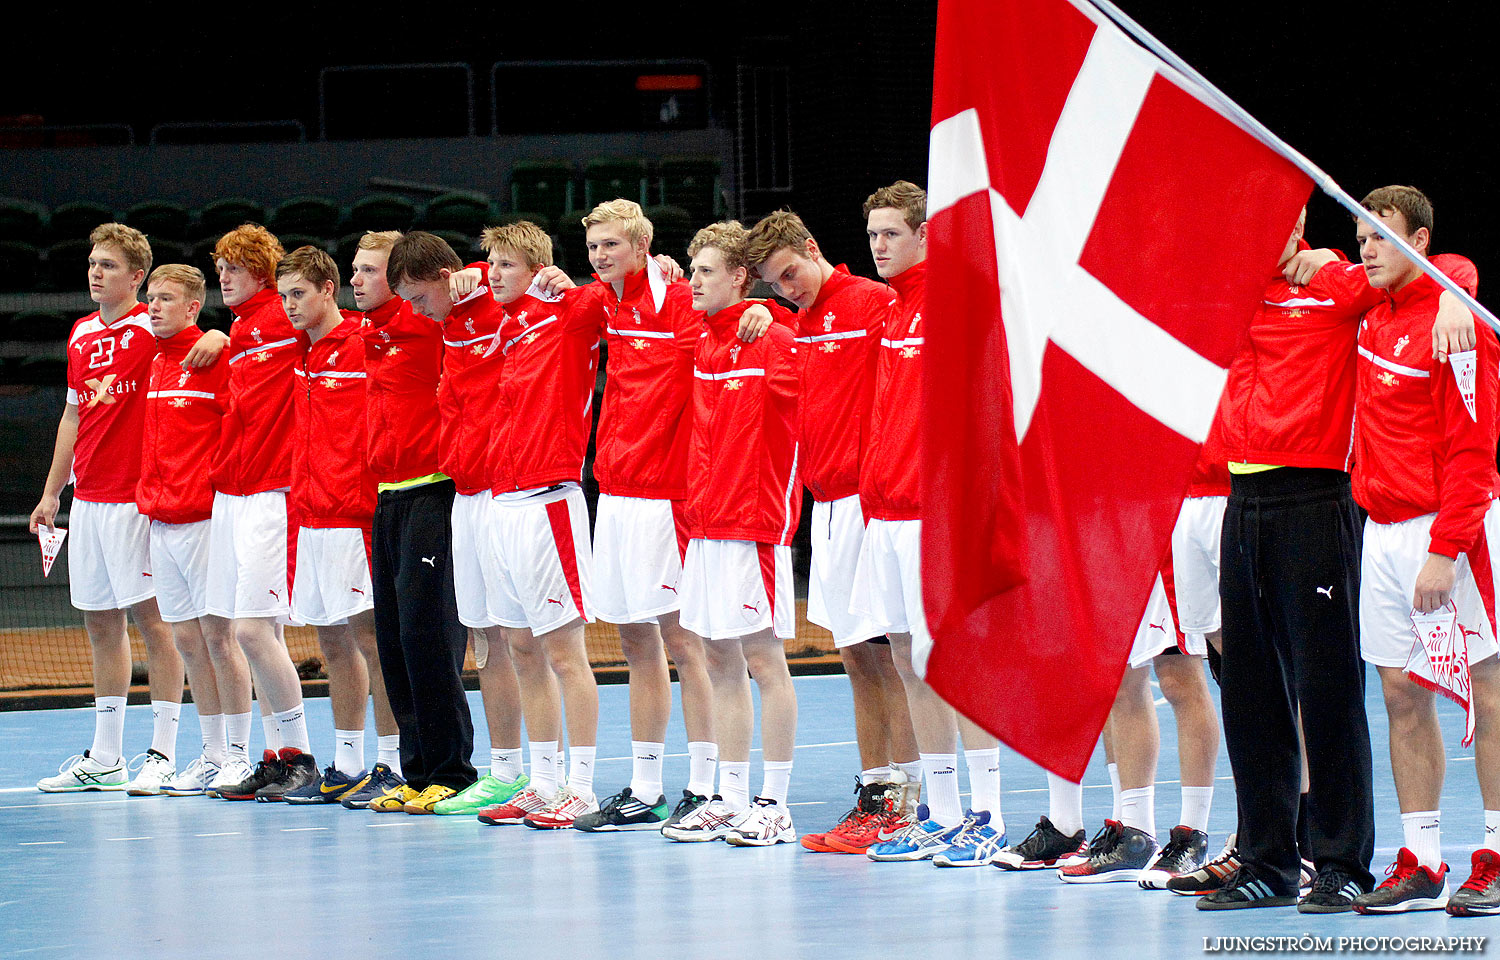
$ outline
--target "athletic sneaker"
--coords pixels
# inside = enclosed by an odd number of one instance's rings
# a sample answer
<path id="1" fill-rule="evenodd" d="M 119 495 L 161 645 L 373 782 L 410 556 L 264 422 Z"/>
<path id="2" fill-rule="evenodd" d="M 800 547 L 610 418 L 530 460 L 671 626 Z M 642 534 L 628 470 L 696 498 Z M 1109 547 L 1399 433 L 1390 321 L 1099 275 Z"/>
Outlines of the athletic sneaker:
<path id="1" fill-rule="evenodd" d="M 1055 867 L 1063 857 L 1079 853 L 1085 849 L 1085 832 L 1081 828 L 1070 836 L 1061 833 L 1046 816 L 1042 816 L 1034 830 L 1020 843 L 1006 847 L 997 854 L 993 865 L 1008 870 L 1028 870 Z"/>
<path id="2" fill-rule="evenodd" d="M 927 804 L 919 804 L 915 820 L 899 834 L 889 840 L 873 844 L 866 852 L 867 858 L 879 862 L 898 862 L 928 860 L 949 847 L 964 824 L 946 828 L 930 818 L 930 812 Z"/>
<path id="3" fill-rule="evenodd" d="M 831 846 L 827 838 L 831 835 L 838 835 L 852 841 L 854 837 L 866 832 L 861 830 L 866 821 L 874 817 L 878 810 L 877 788 L 883 788 L 883 784 L 864 784 L 856 777 L 855 786 L 856 803 L 836 823 L 829 831 L 804 835 L 800 841 L 801 845 L 812 852 L 825 853 L 861 853 L 864 849 L 851 849 L 845 845 Z M 869 842 L 864 842 L 864 848 L 868 848 Z M 858 846 L 852 843 L 848 846 Z"/>
<path id="4" fill-rule="evenodd" d="M 403 782 L 392 787 L 382 794 L 368 801 L 366 809 L 376 813 L 404 813 L 408 802 L 420 796 L 420 792 Z"/>
<path id="5" fill-rule="evenodd" d="M 663 833 L 669 828 L 677 826 L 684 818 L 710 802 L 710 797 L 692 793 L 690 789 L 684 789 L 682 798 L 677 804 L 662 826 Z"/>
<path id="6" fill-rule="evenodd" d="M 719 795 L 714 795 L 709 801 L 688 812 L 675 824 L 663 825 L 662 835 L 674 841 L 683 842 L 705 842 L 723 839 L 733 828 L 739 812 L 730 810 Z"/>
<path id="7" fill-rule="evenodd" d="M 1388 877 L 1376 890 L 1354 897 L 1353 910 L 1362 914 L 1376 914 L 1445 909 L 1449 898 L 1446 864 L 1442 864 L 1437 872 L 1419 864 L 1415 854 L 1408 848 L 1402 846 L 1395 861 L 1387 870 Z"/>
<path id="8" fill-rule="evenodd" d="M 257 790 L 254 795 L 255 799 L 260 802 L 282 802 L 286 793 L 318 783 L 320 778 L 314 757 L 293 747 L 283 747 L 279 753 L 282 771 L 280 776 Z"/>
<path id="9" fill-rule="evenodd" d="M 416 815 L 433 815 L 436 804 L 444 800 L 454 797 L 457 793 L 455 789 L 436 783 L 432 783 L 417 795 L 407 801 L 404 805 L 404 811 L 409 814 Z"/>
<path id="10" fill-rule="evenodd" d="M 1168 842 L 1140 875 L 1139 886 L 1144 889 L 1166 889 L 1167 881 L 1193 873 L 1203 867 L 1207 858 L 1207 836 L 1205 832 L 1179 824 L 1171 830 Z"/>
<path id="11" fill-rule="evenodd" d="M 585 814 L 576 818 L 572 827 L 585 832 L 603 832 L 649 830 L 660 830 L 670 813 L 666 805 L 664 795 L 659 795 L 654 804 L 649 805 L 634 796 L 630 788 L 626 787 L 619 793 L 606 799 L 596 812 Z"/>
<path id="12" fill-rule="evenodd" d="M 1367 892 L 1360 884 L 1340 868 L 1331 866 L 1319 871 L 1313 882 L 1311 891 L 1300 899 L 1297 906 L 1300 913 L 1311 913 L 1318 914 L 1348 912 L 1352 910 L 1354 899 Z"/>
<path id="13" fill-rule="evenodd" d="M 543 809 L 526 816 L 523 822 L 529 827 L 537 829 L 565 829 L 573 826 L 577 818 L 586 814 L 597 812 L 600 808 L 597 799 L 591 795 L 586 797 L 575 793 L 566 785 L 553 800 Z"/>
<path id="14" fill-rule="evenodd" d="M 492 807 L 481 809 L 477 815 L 480 822 L 491 825 L 511 825 L 522 824 L 529 815 L 545 810 L 551 801 L 543 797 L 535 790 L 529 787 L 519 792 L 508 801 Z"/>
<path id="15" fill-rule="evenodd" d="M 49 793 L 91 791 L 117 791 L 125 789 L 129 778 L 123 758 L 115 764 L 104 764 L 92 758 L 87 750 L 82 754 L 71 757 L 60 766 L 58 775 L 39 780 L 36 785 L 39 791 Z"/>
<path id="16" fill-rule="evenodd" d="M 220 765 L 204 756 L 196 757 L 183 771 L 178 773 L 164 785 L 163 792 L 170 796 L 192 796 L 204 794 L 220 770 Z"/>
<path id="17" fill-rule="evenodd" d="M 367 809 L 370 802 L 404 783 L 404 779 L 396 774 L 389 765 L 377 761 L 364 784 L 351 793 L 342 797 L 339 802 L 345 809 Z"/>
<path id="18" fill-rule="evenodd" d="M 474 815 L 483 809 L 505 803 L 526 787 L 530 781 L 526 774 L 520 774 L 515 780 L 505 781 L 493 775 L 487 775 L 451 797 L 438 802 L 432 812 L 438 815 Z"/>
<path id="19" fill-rule="evenodd" d="M 1231 834 L 1223 851 L 1215 858 L 1196 871 L 1168 880 L 1165 884 L 1165 889 L 1178 895 L 1189 896 L 1203 895 L 1221 889 L 1240 868 L 1241 864 L 1236 845 L 1237 835 Z"/>
<path id="20" fill-rule="evenodd" d="M 934 855 L 934 865 L 941 867 L 962 867 L 990 865 L 1006 846 L 1006 836 L 989 826 L 990 811 L 975 812 L 969 810 L 963 827 L 947 849 Z"/>
<path id="21" fill-rule="evenodd" d="M 1305 890 L 1310 889 L 1316 876 L 1316 866 L 1309 860 L 1304 858 L 1300 860 L 1299 885 L 1299 890 Z"/>
<path id="22" fill-rule="evenodd" d="M 127 785 L 126 791 L 129 796 L 146 796 L 163 795 L 166 784 L 176 776 L 175 764 L 164 755 L 152 749 L 135 759 L 143 759 L 134 776 Z"/>
<path id="23" fill-rule="evenodd" d="M 1150 863 L 1157 851 L 1156 840 L 1143 830 L 1112 820 L 1106 820 L 1106 834 L 1086 859 L 1059 867 L 1057 873 L 1060 880 L 1071 883 L 1084 883 L 1138 881 L 1142 872 Z"/>
<path id="24" fill-rule="evenodd" d="M 906 785 L 894 783 L 875 783 L 861 798 L 862 807 L 823 836 L 823 843 L 833 852 L 864 855 L 873 844 L 892 839 L 909 826 L 913 819 L 902 802 Z M 804 837 L 804 847 L 809 845 Z"/>
<path id="25" fill-rule="evenodd" d="M 226 786 L 240 783 L 251 778 L 253 770 L 246 758 L 232 758 L 226 760 L 204 791 L 206 796 L 220 798 L 220 791 Z"/>
<path id="26" fill-rule="evenodd" d="M 352 776 L 337 770 L 333 765 L 326 767 L 318 780 L 293 790 L 287 790 L 284 794 L 284 801 L 291 804 L 328 804 L 337 803 L 361 788 L 368 782 L 370 775 L 363 771 Z"/>
<path id="27" fill-rule="evenodd" d="M 1287 893 L 1264 881 L 1257 879 L 1247 868 L 1241 867 L 1229 876 L 1220 888 L 1207 893 L 1197 901 L 1197 910 L 1224 910 L 1267 907 L 1290 906 L 1298 902 L 1295 892 Z"/>
<path id="28" fill-rule="evenodd" d="M 1500 854 L 1488 849 L 1480 849 L 1473 854 L 1471 875 L 1459 889 L 1448 899 L 1447 912 L 1453 916 L 1479 916 L 1500 913 Z"/>
<path id="29" fill-rule="evenodd" d="M 793 842 L 797 839 L 791 815 L 785 806 L 769 798 L 755 797 L 750 806 L 737 817 L 733 827 L 724 837 L 726 843 L 736 846 L 759 847 Z"/>
<path id="30" fill-rule="evenodd" d="M 229 800 L 250 800 L 255 799 L 257 791 L 272 783 L 281 779 L 284 774 L 284 767 L 282 761 L 275 752 L 267 749 L 249 777 L 237 783 L 227 783 L 217 787 L 216 792 L 220 799 Z"/>

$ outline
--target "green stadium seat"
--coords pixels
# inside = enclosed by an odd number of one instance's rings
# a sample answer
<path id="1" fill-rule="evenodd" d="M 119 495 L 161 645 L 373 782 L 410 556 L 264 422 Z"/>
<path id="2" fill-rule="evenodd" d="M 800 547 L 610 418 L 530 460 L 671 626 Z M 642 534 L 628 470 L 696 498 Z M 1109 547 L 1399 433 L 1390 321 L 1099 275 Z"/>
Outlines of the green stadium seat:
<path id="1" fill-rule="evenodd" d="M 541 212 L 551 219 L 557 219 L 566 211 L 576 208 L 573 181 L 573 167 L 569 162 L 560 160 L 522 160 L 513 165 L 510 176 L 511 210 L 532 210 Z"/>
<path id="2" fill-rule="evenodd" d="M 123 214 L 125 223 L 144 232 L 153 243 L 158 239 L 181 241 L 187 240 L 190 214 L 185 205 L 164 201 L 147 201 L 130 206 Z"/>
<path id="3" fill-rule="evenodd" d="M 41 242 L 47 221 L 47 213 L 45 207 L 31 201 L 9 198 L 0 198 L 0 241 L 15 241 L 34 245 Z"/>
<path id="4" fill-rule="evenodd" d="M 152 251 L 152 259 L 153 269 L 157 266 L 173 263 L 181 263 L 185 264 L 190 262 L 191 248 L 184 243 L 148 234 L 148 241 Z M 192 264 L 202 269 L 202 265 Z M 144 284 L 141 292 L 144 297 Z"/>
<path id="5" fill-rule="evenodd" d="M 618 198 L 634 200 L 644 206 L 647 202 L 647 171 L 645 161 L 640 159 L 618 158 L 604 158 L 587 162 L 584 166 L 584 211 L 590 210 L 599 203 Z"/>
<path id="6" fill-rule="evenodd" d="M 353 259 L 358 249 L 358 245 L 361 239 L 365 235 L 363 231 L 346 233 L 335 242 L 332 254 L 339 266 L 342 276 L 347 284 L 352 266 Z"/>
<path id="7" fill-rule="evenodd" d="M 498 214 L 493 222 L 497 225 L 507 225 L 524 221 L 532 222 L 545 231 L 550 231 L 551 225 L 551 219 L 544 213 L 536 211 L 513 211 L 513 212 Z"/>
<path id="8" fill-rule="evenodd" d="M 427 230 L 451 230 L 477 237 L 483 228 L 493 220 L 493 208 L 489 197 L 484 194 L 454 191 L 440 195 L 429 202 L 422 216 L 422 222 Z"/>
<path id="9" fill-rule="evenodd" d="M 652 222 L 654 235 L 651 247 L 653 254 L 665 254 L 674 258 L 686 269 L 688 260 L 686 250 L 698 225 L 687 211 L 680 207 L 669 205 L 656 205 L 645 208 L 646 217 Z"/>
<path id="10" fill-rule="evenodd" d="M 116 217 L 115 213 L 110 207 L 87 201 L 77 201 L 62 204 L 53 209 L 49 219 L 48 234 L 54 242 L 66 240 L 79 239 L 86 241 L 89 234 L 100 224 L 115 221 Z"/>
<path id="11" fill-rule="evenodd" d="M 92 247 L 85 236 L 81 239 L 75 238 L 57 242 L 49 247 L 38 278 L 38 286 L 43 289 L 55 291 L 87 291 L 87 263 Z"/>
<path id="12" fill-rule="evenodd" d="M 216 285 L 216 267 L 213 252 L 220 236 L 216 236 L 201 239 L 190 246 L 188 258 L 185 262 L 202 270 L 205 274 L 211 288 Z"/>
<path id="13" fill-rule="evenodd" d="M 24 310 L 17 313 L 9 324 L 8 339 L 24 342 L 48 342 L 65 341 L 77 317 L 68 317 L 54 311 Z"/>
<path id="14" fill-rule="evenodd" d="M 193 229 L 193 239 L 211 239 L 216 240 L 224 234 L 245 223 L 255 223 L 264 224 L 267 218 L 265 207 L 255 201 L 240 197 L 230 197 L 210 202 L 199 209 Z"/>
<path id="15" fill-rule="evenodd" d="M 445 240 L 466 264 L 486 259 L 486 255 L 478 248 L 478 236 L 450 230 L 435 230 L 431 232 Z"/>
<path id="16" fill-rule="evenodd" d="M 323 197 L 303 196 L 290 199 L 278 205 L 269 213 L 267 227 L 279 237 L 284 234 L 298 234 L 332 238 L 337 235 L 342 213 L 340 206 Z"/>
<path id="17" fill-rule="evenodd" d="M 30 243 L 14 240 L 0 240 L 0 292 L 21 292 L 33 290 L 37 282 L 41 258 L 40 250 Z"/>
<path id="18" fill-rule="evenodd" d="M 353 231 L 385 231 L 392 230 L 405 231 L 410 229 L 416 217 L 416 206 L 408 198 L 392 194 L 374 194 L 363 197 L 352 205 L 346 229 Z"/>
<path id="19" fill-rule="evenodd" d="M 303 246 L 312 246 L 318 249 L 331 254 L 333 247 L 333 243 L 320 237 L 305 234 L 290 233 L 278 236 L 285 251 L 290 252 Z"/>
<path id="20" fill-rule="evenodd" d="M 15 384 L 19 385 L 65 387 L 66 383 L 66 359 L 60 356 L 55 357 L 30 357 L 23 359 L 17 367 Z"/>
<path id="21" fill-rule="evenodd" d="M 696 224 L 705 225 L 718 217 L 724 207 L 721 201 L 719 176 L 720 164 L 718 160 L 708 157 L 679 156 L 663 158 L 658 167 L 658 195 L 661 203 L 674 205 L 686 209 Z"/>
<path id="22" fill-rule="evenodd" d="M 220 307 L 204 306 L 199 313 L 198 326 L 205 330 L 218 330 L 227 334 L 232 321 L 232 316 L 228 308 Z"/>
<path id="23" fill-rule="evenodd" d="M 554 257 L 560 267 L 573 277 L 588 276 L 592 271 L 586 251 L 586 231 L 581 222 L 581 217 L 575 214 L 563 217 L 556 224 L 554 234 Z"/>

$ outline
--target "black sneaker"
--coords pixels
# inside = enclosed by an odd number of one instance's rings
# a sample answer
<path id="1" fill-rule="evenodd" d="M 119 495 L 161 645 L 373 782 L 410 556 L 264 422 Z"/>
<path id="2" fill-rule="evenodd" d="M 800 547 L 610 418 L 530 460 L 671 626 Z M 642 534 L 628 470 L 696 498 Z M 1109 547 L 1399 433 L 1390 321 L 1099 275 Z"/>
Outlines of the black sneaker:
<path id="1" fill-rule="evenodd" d="M 347 809 L 366 809 L 370 801 L 385 794 L 390 790 L 406 782 L 394 772 L 391 767 L 383 763 L 377 763 L 371 771 L 368 780 L 356 791 L 342 798 L 339 802 Z"/>
<path id="2" fill-rule="evenodd" d="M 1222 889 L 1240 868 L 1241 863 L 1235 843 L 1236 837 L 1232 834 L 1224 849 L 1218 856 L 1195 871 L 1167 880 L 1163 887 L 1174 894 L 1186 896 L 1200 896 Z"/>
<path id="3" fill-rule="evenodd" d="M 1020 843 L 1004 848 L 997 856 L 993 866 L 1008 870 L 1024 870 L 1041 869 L 1055 866 L 1059 859 L 1080 852 L 1084 847 L 1085 832 L 1082 828 L 1070 836 L 1062 834 L 1046 816 L 1042 816 L 1034 830 Z"/>
<path id="4" fill-rule="evenodd" d="M 1379 914 L 1426 910 L 1443 910 L 1448 903 L 1447 865 L 1443 864 L 1437 872 L 1420 865 L 1415 855 L 1410 849 L 1404 847 L 1399 850 L 1396 861 L 1387 869 L 1388 877 L 1376 890 L 1354 897 L 1352 909 L 1362 914 Z"/>
<path id="5" fill-rule="evenodd" d="M 596 812 L 582 814 L 573 819 L 572 827 L 585 832 L 603 832 L 649 830 L 660 830 L 669 815 L 664 796 L 660 795 L 649 805 L 634 796 L 630 787 L 626 787 L 617 794 L 606 799 Z"/>
<path id="6" fill-rule="evenodd" d="M 1318 914 L 1348 912 L 1352 910 L 1355 898 L 1367 892 L 1360 883 L 1352 878 L 1342 869 L 1330 866 L 1320 870 L 1314 879 L 1310 892 L 1298 902 L 1298 912 Z"/>
<path id="7" fill-rule="evenodd" d="M 1143 830 L 1112 820 L 1106 820 L 1108 834 L 1087 858 L 1059 867 L 1058 876 L 1062 881 L 1072 883 L 1087 883 L 1137 881 L 1142 870 L 1146 868 L 1157 851 L 1155 839 Z"/>
<path id="8" fill-rule="evenodd" d="M 249 778 L 237 784 L 226 785 L 218 789 L 218 797 L 225 800 L 253 800 L 260 789 L 284 777 L 284 765 L 276 753 L 270 750 L 265 750 L 262 759 L 257 765 Z"/>
<path id="9" fill-rule="evenodd" d="M 1295 893 L 1284 893 L 1271 884 L 1258 879 L 1246 868 L 1242 867 L 1229 877 L 1222 887 L 1206 894 L 1197 901 L 1198 910 L 1225 910 L 1267 907 L 1290 906 L 1298 902 Z"/>
<path id="10" fill-rule="evenodd" d="M 1451 916 L 1482 916 L 1500 913 L 1500 856 L 1488 849 L 1481 849 L 1472 854 L 1472 869 L 1470 877 L 1448 900 L 1447 911 Z"/>
<path id="11" fill-rule="evenodd" d="M 692 793 L 689 789 L 684 789 L 682 798 L 673 809 L 667 819 L 662 825 L 662 830 L 674 826 L 685 817 L 710 801 L 708 797 Z"/>
<path id="12" fill-rule="evenodd" d="M 1203 867 L 1207 858 L 1207 833 L 1183 825 L 1172 828 L 1168 842 L 1148 868 L 1141 872 L 1139 886 L 1144 889 L 1166 889 L 1167 881 L 1191 874 Z"/>
<path id="13" fill-rule="evenodd" d="M 260 802 L 282 802 L 285 793 L 303 788 L 320 781 L 320 776 L 313 756 L 291 747 L 283 747 L 279 754 L 282 771 L 280 776 L 257 790 L 254 795 L 255 799 Z"/>

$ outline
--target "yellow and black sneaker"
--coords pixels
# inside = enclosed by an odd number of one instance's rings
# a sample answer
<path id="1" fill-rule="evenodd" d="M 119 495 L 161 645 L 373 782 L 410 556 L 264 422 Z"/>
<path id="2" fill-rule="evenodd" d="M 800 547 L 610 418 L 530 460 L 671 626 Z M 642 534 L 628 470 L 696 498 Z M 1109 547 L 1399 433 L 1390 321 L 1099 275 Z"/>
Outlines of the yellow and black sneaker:
<path id="1" fill-rule="evenodd" d="M 294 804 L 328 804 L 337 803 L 362 788 L 370 779 L 369 773 L 363 771 L 353 776 L 343 773 L 330 764 L 323 772 L 318 780 L 297 789 L 287 791 L 284 796 L 285 803 Z"/>
<path id="2" fill-rule="evenodd" d="M 430 785 L 414 797 L 406 802 L 404 806 L 405 812 L 409 814 L 429 815 L 434 813 L 434 807 L 439 802 L 454 796 L 458 792 L 450 787 L 435 783 Z"/>
<path id="3" fill-rule="evenodd" d="M 372 812 L 381 813 L 388 813 L 405 812 L 406 804 L 421 794 L 404 782 L 389 789 L 383 794 L 369 801 L 367 808 Z"/>

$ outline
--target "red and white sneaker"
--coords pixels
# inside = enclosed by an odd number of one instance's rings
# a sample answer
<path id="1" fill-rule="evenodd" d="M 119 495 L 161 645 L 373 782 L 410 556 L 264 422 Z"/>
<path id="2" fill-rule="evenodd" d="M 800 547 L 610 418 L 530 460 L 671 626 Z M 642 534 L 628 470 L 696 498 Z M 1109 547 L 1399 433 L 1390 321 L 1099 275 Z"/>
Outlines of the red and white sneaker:
<path id="1" fill-rule="evenodd" d="M 576 818 L 585 814 L 597 812 L 600 808 L 597 799 L 592 795 L 585 797 L 577 794 L 565 786 L 547 807 L 526 817 L 523 822 L 529 827 L 537 829 L 564 829 L 572 827 Z"/>
<path id="2" fill-rule="evenodd" d="M 479 810 L 477 816 L 480 822 L 491 825 L 515 825 L 523 823 L 528 816 L 546 809 L 552 801 L 543 797 L 534 790 L 528 788 L 515 795 L 507 802 Z"/>

